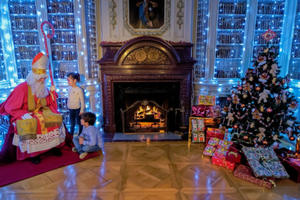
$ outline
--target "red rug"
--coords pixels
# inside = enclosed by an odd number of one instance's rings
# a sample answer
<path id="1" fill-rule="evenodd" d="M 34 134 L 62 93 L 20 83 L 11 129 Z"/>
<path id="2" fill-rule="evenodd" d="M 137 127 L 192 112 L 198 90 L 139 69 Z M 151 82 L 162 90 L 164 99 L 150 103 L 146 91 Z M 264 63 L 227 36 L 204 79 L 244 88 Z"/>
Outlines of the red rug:
<path id="1" fill-rule="evenodd" d="M 18 161 L 4 165 L 0 165 L 0 187 L 6 185 L 38 175 L 46 172 L 52 170 L 65 166 L 79 162 L 94 157 L 101 155 L 97 152 L 90 153 L 83 159 L 79 159 L 79 154 L 72 152 L 71 147 L 65 145 L 65 146 L 61 148 L 62 156 L 55 156 L 49 153 L 41 155 L 41 162 L 38 164 L 33 164 L 30 160 Z"/>

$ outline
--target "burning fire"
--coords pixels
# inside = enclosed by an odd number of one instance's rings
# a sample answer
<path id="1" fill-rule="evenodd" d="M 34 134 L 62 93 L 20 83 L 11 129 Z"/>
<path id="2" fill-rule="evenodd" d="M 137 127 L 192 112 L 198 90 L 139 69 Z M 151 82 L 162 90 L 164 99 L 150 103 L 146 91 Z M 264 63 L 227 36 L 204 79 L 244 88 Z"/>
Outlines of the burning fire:
<path id="1" fill-rule="evenodd" d="M 138 119 L 143 119 L 147 116 L 145 115 L 153 115 L 154 117 L 154 119 L 160 119 L 161 112 L 159 112 L 157 107 L 155 106 L 152 107 L 148 105 L 144 107 L 143 106 L 139 106 L 138 110 L 135 113 L 135 118 Z"/>

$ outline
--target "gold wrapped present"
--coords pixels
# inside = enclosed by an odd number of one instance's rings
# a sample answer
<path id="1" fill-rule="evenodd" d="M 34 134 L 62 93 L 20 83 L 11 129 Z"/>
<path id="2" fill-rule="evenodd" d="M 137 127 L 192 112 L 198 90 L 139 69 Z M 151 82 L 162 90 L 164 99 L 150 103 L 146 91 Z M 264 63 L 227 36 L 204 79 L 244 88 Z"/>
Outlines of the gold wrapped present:
<path id="1" fill-rule="evenodd" d="M 45 127 L 47 128 L 57 126 L 61 126 L 63 119 L 61 114 L 54 113 L 49 109 L 47 109 L 43 111 L 43 114 L 45 123 Z"/>
<path id="2" fill-rule="evenodd" d="M 37 127 L 37 120 L 34 118 L 30 119 L 18 120 L 16 122 L 18 135 L 19 135 L 20 140 L 23 140 L 36 139 Z"/>

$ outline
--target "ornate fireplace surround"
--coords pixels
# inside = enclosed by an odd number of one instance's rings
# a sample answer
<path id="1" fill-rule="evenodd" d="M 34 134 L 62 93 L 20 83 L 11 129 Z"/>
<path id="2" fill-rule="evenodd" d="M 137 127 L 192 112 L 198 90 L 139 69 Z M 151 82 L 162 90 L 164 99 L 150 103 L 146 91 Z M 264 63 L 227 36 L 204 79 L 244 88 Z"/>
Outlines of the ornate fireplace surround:
<path id="1" fill-rule="evenodd" d="M 138 37 L 125 42 L 103 42 L 100 44 L 103 50 L 103 56 L 98 62 L 100 66 L 102 89 L 104 125 L 104 131 L 108 133 L 113 133 L 116 131 L 114 97 L 114 83 L 127 82 L 179 82 L 180 84 L 179 98 L 181 103 L 182 108 L 184 108 L 184 124 L 188 125 L 188 117 L 190 112 L 192 89 L 192 74 L 194 61 L 192 57 L 192 44 L 184 42 L 174 42 L 166 41 L 156 37 L 142 36 L 143 37 Z"/>

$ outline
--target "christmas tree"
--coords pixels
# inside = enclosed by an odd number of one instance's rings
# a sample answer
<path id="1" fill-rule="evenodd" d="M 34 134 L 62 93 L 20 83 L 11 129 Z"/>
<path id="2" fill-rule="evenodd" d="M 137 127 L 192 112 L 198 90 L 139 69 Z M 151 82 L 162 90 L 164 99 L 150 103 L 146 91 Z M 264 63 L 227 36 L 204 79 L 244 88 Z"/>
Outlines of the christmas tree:
<path id="1" fill-rule="evenodd" d="M 271 145 L 285 134 L 288 134 L 290 140 L 294 140 L 297 134 L 298 128 L 295 116 L 294 115 L 297 105 L 296 99 L 288 89 L 289 79 L 286 77 L 282 78 L 277 76 L 280 71 L 276 59 L 277 55 L 274 47 L 266 47 L 263 51 L 258 53 L 258 57 L 254 62 L 253 67 L 248 69 L 245 76 L 227 99 L 227 104 L 224 108 L 224 116 L 222 124 L 228 128 L 232 128 L 232 140 L 245 145 L 251 146 L 262 145 L 267 146 Z"/>

